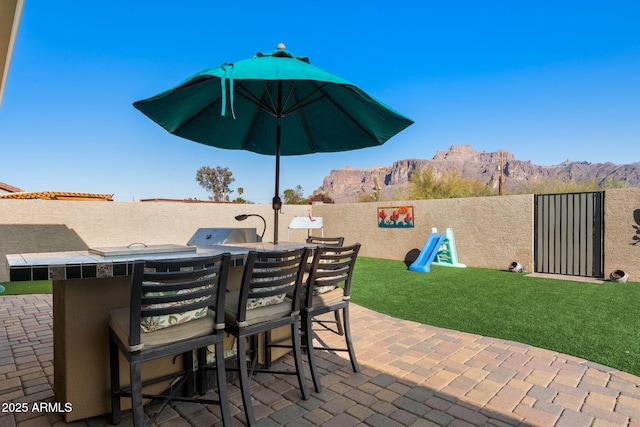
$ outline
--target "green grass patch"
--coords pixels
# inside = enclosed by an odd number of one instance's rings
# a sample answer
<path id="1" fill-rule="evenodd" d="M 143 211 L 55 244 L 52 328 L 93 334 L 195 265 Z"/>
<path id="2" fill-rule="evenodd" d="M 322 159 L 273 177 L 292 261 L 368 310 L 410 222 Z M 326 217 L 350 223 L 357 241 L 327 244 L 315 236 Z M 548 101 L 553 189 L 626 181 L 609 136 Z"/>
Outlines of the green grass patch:
<path id="1" fill-rule="evenodd" d="M 640 375 L 640 322 L 639 317 L 640 283 L 630 282 L 623 284 L 611 282 L 597 284 L 551 279 L 534 278 L 499 270 L 475 268 L 455 268 L 432 266 L 430 273 L 409 272 L 403 262 L 359 257 L 355 269 L 352 285 L 352 301 L 369 309 L 395 317 L 435 326 L 523 343 L 575 356 L 599 363 L 636 375 Z"/>
<path id="2" fill-rule="evenodd" d="M 48 280 L 42 280 L 40 281 L 26 281 L 8 282 L 0 283 L 5 289 L 5 290 L 0 296 L 5 295 L 37 294 L 52 294 L 52 282 Z"/>

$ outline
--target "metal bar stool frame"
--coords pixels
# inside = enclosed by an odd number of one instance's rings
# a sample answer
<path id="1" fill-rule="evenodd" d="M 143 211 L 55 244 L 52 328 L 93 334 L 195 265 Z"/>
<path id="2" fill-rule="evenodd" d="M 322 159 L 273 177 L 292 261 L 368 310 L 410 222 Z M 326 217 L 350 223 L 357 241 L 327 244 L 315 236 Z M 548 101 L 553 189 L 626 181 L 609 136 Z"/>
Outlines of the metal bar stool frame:
<path id="1" fill-rule="evenodd" d="M 163 409 L 172 400 L 219 405 L 224 426 L 231 426 L 224 358 L 224 307 L 228 274 L 231 256 L 227 253 L 212 257 L 156 261 L 138 261 L 134 263 L 133 270 L 130 306 L 110 311 L 109 343 L 112 413 L 112 424 L 119 424 L 121 416 L 120 398 L 131 397 L 134 427 L 152 424 Z M 174 374 L 164 375 L 156 379 L 142 381 L 142 365 L 146 362 L 170 356 L 182 355 L 185 363 L 184 369 Z M 193 310 L 203 310 L 204 316 L 158 330 L 146 332 L 140 330 L 142 320 L 182 314 Z M 203 368 L 206 363 L 206 352 L 209 345 L 214 345 L 218 391 L 218 400 L 193 397 L 195 391 L 201 395 L 206 392 L 206 374 Z M 169 392 L 157 395 L 142 392 L 145 386 L 168 380 L 179 376 L 181 380 L 172 385 Z M 119 376 L 119 354 L 123 354 L 129 365 L 130 386 L 121 388 Z M 160 407 L 145 422 L 144 399 L 162 400 Z M 194 373 L 193 354 L 195 349 L 198 357 L 198 370 Z"/>

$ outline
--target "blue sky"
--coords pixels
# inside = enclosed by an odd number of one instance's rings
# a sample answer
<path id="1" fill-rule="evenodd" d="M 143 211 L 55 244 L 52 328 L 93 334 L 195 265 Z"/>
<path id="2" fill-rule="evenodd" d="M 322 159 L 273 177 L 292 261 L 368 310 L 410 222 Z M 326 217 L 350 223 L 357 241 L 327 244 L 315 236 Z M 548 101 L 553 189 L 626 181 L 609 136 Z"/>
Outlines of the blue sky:
<path id="1" fill-rule="evenodd" d="M 100 2 L 76 1 L 50 2 L 26 1 L 0 114 L 1 181 L 28 191 L 71 191 L 114 194 L 115 201 L 131 201 L 146 198 L 208 198 L 194 179 L 200 166 L 228 166 L 236 180 L 231 188 L 244 187 L 246 200 L 269 204 L 273 194 L 274 158 L 247 152 L 223 150 L 198 144 L 169 134 L 132 107 L 132 103 L 172 87 L 201 70 L 253 56 L 256 52 L 272 50 L 282 41 L 293 54 L 308 56 L 313 64 L 341 76 L 415 121 L 415 124 L 380 147 L 351 152 L 284 157 L 281 164 L 281 190 L 301 185 L 308 196 L 331 170 L 348 166 L 356 168 L 390 165 L 393 161 L 409 158 L 427 159 L 452 145 L 468 144 L 480 151 L 509 150 L 518 159 L 549 166 L 568 160 L 624 164 L 640 161 L 640 1 L 401 1 L 273 1 L 122 1 Z"/>

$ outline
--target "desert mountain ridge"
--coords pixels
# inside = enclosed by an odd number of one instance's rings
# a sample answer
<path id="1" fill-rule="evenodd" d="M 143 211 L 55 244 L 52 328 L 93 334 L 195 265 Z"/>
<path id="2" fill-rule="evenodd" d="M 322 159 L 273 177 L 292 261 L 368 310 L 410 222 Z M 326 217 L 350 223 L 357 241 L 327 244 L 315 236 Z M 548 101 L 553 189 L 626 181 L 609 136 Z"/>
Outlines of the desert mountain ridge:
<path id="1" fill-rule="evenodd" d="M 502 152 L 504 165 L 504 187 L 507 192 L 515 193 L 532 183 L 548 179 L 562 179 L 580 182 L 595 179 L 599 184 L 610 178 L 624 182 L 633 187 L 640 187 L 640 162 L 622 165 L 610 163 L 593 163 L 581 161 L 566 161 L 558 165 L 550 166 L 535 165 L 530 161 L 517 160 L 513 154 L 505 150 L 500 150 L 495 152 L 477 151 L 467 144 L 449 147 L 447 151 L 438 151 L 432 159 L 408 159 L 395 161 L 392 165 L 358 169 L 349 167 L 333 170 L 324 178 L 322 186 L 313 193 L 325 192 L 337 203 L 348 203 L 357 201 L 364 195 L 374 193 L 378 184 L 383 200 L 402 199 L 408 185 L 410 172 L 429 167 L 436 173 L 444 171 L 448 172 L 457 170 L 460 176 L 490 184 L 497 192 L 500 172 L 500 156 Z"/>

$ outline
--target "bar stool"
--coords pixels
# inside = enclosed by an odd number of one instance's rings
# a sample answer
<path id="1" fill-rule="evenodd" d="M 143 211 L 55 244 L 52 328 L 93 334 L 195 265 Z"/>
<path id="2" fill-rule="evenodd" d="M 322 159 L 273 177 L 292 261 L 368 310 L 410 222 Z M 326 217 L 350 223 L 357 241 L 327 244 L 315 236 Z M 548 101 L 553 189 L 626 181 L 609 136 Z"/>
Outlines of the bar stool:
<path id="1" fill-rule="evenodd" d="M 121 397 L 131 397 L 134 426 L 144 426 L 146 417 L 142 399 L 163 400 L 158 410 L 150 416 L 146 425 L 152 424 L 163 409 L 172 400 L 220 405 L 223 425 L 231 426 L 224 359 L 224 306 L 230 258 L 229 253 L 213 257 L 164 261 L 134 262 L 130 306 L 111 310 L 109 322 L 109 345 L 112 411 L 112 424 L 119 424 L 121 416 Z M 179 372 L 151 380 L 142 381 L 142 365 L 146 362 L 173 355 L 182 355 L 185 363 L 184 369 Z M 193 397 L 195 387 L 200 395 L 206 392 L 206 373 L 202 368 L 206 363 L 206 350 L 212 344 L 215 349 L 218 399 L 208 399 Z M 172 384 L 169 393 L 160 395 L 144 393 L 143 389 L 147 385 L 169 380 L 175 377 L 181 380 Z M 123 354 L 130 366 L 130 387 L 120 387 L 119 353 Z M 193 353 L 196 349 L 200 368 L 194 378 Z"/>
<path id="2" fill-rule="evenodd" d="M 315 350 L 341 351 L 348 352 L 352 367 L 355 372 L 360 372 L 350 332 L 349 305 L 351 280 L 356 259 L 361 245 L 355 244 L 350 246 L 338 247 L 321 246 L 316 249 L 310 269 L 309 277 L 306 283 L 301 313 L 303 339 L 303 347 L 307 349 L 308 358 L 315 389 L 319 393 L 322 388 L 315 358 Z M 317 331 L 313 328 L 314 324 L 320 325 L 324 330 L 344 336 L 346 347 L 335 348 L 324 345 L 318 345 L 314 347 L 314 340 L 317 336 Z M 342 323 L 336 315 L 339 326 L 336 330 L 326 327 L 323 320 L 317 318 L 318 316 L 329 313 L 335 313 L 342 312 Z M 323 343 L 318 339 L 319 344 Z"/>
<path id="3" fill-rule="evenodd" d="M 251 359 L 252 371 L 279 374 L 297 375 L 299 386 L 303 399 L 308 399 L 308 395 L 301 356 L 300 324 L 300 292 L 303 275 L 308 253 L 307 248 L 289 251 L 275 252 L 262 252 L 250 251 L 247 258 L 240 290 L 227 295 L 225 310 L 226 331 L 236 337 L 238 366 L 240 387 L 247 424 L 252 426 L 256 424 L 250 393 L 250 376 L 247 364 L 248 349 L 246 340 L 252 339 Z M 256 340 L 256 336 L 283 326 L 289 326 L 291 331 L 293 353 L 295 364 L 295 371 L 276 371 L 268 369 L 254 369 L 258 355 Z M 286 297 L 287 292 L 292 293 L 293 298 Z"/>

